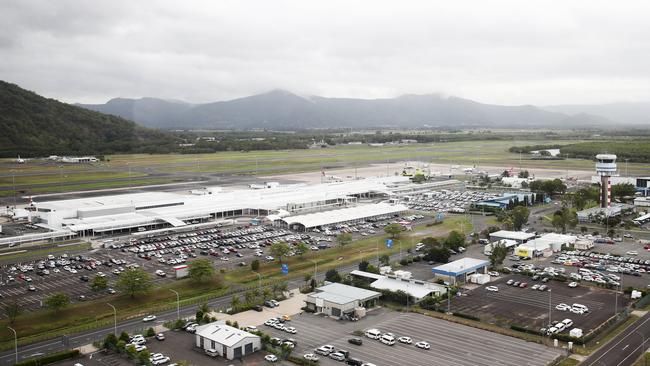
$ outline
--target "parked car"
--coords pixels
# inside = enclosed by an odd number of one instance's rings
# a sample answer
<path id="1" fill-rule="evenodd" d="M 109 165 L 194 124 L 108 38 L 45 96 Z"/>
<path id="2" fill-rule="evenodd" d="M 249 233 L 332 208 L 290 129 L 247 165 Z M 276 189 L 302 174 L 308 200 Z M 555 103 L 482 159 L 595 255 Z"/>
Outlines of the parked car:
<path id="1" fill-rule="evenodd" d="M 360 346 L 363 342 L 362 343 L 362 339 L 358 338 L 350 338 L 349 340 L 348 338 L 348 343 Z"/>
<path id="2" fill-rule="evenodd" d="M 499 290 L 497 286 L 487 286 L 486 289 L 487 291 L 494 292 L 498 292 Z"/>
<path id="3" fill-rule="evenodd" d="M 166 340 L 165 339 L 165 335 L 163 333 L 160 333 L 156 334 L 155 338 L 160 341 Z"/>
<path id="4" fill-rule="evenodd" d="M 430 344 L 428 342 L 420 341 L 415 344 L 415 346 L 422 349 L 429 350 L 430 348 Z"/>
<path id="5" fill-rule="evenodd" d="M 264 359 L 269 362 L 276 362 L 278 361 L 278 357 L 272 354 L 269 354 L 265 356 Z"/>

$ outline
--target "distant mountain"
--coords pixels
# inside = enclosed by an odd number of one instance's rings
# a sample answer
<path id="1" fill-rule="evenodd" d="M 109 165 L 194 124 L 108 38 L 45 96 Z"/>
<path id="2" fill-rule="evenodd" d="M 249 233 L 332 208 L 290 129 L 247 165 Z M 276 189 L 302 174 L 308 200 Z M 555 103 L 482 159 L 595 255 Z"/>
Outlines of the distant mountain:
<path id="1" fill-rule="evenodd" d="M 542 108 L 548 111 L 573 115 L 584 113 L 593 115 L 597 115 L 622 124 L 629 125 L 638 125 L 642 124 L 648 126 L 650 125 L 650 101 L 643 103 L 616 103 L 596 105 L 568 105 L 546 106 Z"/>
<path id="2" fill-rule="evenodd" d="M 516 106 L 490 105 L 455 97 L 444 97 L 436 94 L 424 95 L 406 95 L 395 98 L 373 99 L 329 98 L 316 96 L 304 97 L 282 90 L 274 90 L 267 93 L 226 101 L 202 104 L 189 104 L 152 98 L 134 99 L 114 99 L 105 104 L 79 106 L 129 119 L 146 126 L 159 128 L 206 129 L 245 129 L 258 128 L 277 129 L 332 128 L 342 127 L 353 128 L 380 127 L 385 126 L 411 128 L 430 126 L 455 127 L 477 127 L 558 128 L 599 126 L 606 122 L 602 118 L 585 115 L 577 118 L 561 113 L 547 111 L 530 105 Z"/>
<path id="3" fill-rule="evenodd" d="M 21 88 L 14 84 L 0 81 L 0 156 L 39 156 L 73 154 L 103 154 L 123 152 L 170 152 L 176 143 L 176 139 L 169 133 L 142 127 L 122 118 L 103 114 L 43 97 L 33 92 Z"/>

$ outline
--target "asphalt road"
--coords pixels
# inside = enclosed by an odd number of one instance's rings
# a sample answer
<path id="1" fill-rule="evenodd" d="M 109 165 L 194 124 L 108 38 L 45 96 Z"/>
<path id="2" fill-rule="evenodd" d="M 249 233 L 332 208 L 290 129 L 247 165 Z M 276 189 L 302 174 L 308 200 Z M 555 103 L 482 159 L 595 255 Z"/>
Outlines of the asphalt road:
<path id="1" fill-rule="evenodd" d="M 623 332 L 614 338 L 602 347 L 581 364 L 581 366 L 599 366 L 603 365 L 612 366 L 628 366 L 633 364 L 642 354 L 648 346 L 647 342 L 644 344 L 650 337 L 650 312 L 634 323 Z"/>

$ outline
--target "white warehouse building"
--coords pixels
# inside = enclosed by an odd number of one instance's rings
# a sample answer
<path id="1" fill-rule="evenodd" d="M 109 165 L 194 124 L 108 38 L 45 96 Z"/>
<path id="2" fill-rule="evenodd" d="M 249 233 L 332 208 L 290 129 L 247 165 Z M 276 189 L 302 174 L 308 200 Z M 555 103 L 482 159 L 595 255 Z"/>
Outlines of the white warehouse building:
<path id="1" fill-rule="evenodd" d="M 240 359 L 244 356 L 251 354 L 261 349 L 261 340 L 259 336 L 247 332 L 227 325 L 222 320 L 197 327 L 195 335 L 196 339 L 195 345 L 201 349 L 206 350 L 211 350 L 220 356 L 229 360 Z"/>

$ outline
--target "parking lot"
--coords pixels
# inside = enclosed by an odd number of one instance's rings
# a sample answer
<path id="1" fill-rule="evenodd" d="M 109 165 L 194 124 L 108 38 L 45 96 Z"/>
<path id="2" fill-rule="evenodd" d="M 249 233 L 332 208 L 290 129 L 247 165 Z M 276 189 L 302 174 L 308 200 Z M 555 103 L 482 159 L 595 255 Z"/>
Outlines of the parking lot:
<path id="1" fill-rule="evenodd" d="M 334 225 L 307 233 L 299 233 L 267 226 L 210 228 L 175 234 L 142 235 L 138 238 L 131 236 L 102 240 L 103 247 L 79 253 L 69 253 L 21 262 L 3 262 L 0 272 L 0 307 L 4 308 L 15 301 L 28 310 L 40 309 L 43 300 L 52 294 L 60 292 L 67 293 L 73 302 L 92 300 L 112 294 L 119 274 L 129 267 L 138 266 L 151 274 L 156 284 L 173 280 L 174 273 L 173 266 L 190 262 L 197 258 L 211 259 L 216 269 L 230 269 L 240 266 L 249 266 L 254 259 L 268 262 L 276 260 L 269 255 L 269 246 L 278 242 L 286 242 L 292 245 L 304 241 L 313 252 L 335 246 L 335 236 L 342 232 L 349 232 L 356 238 L 383 233 L 383 225 L 402 218 L 387 216 L 381 218 L 345 225 Z M 89 288 L 93 278 L 98 275 L 108 278 L 109 290 L 94 292 Z M 409 220 L 421 220 L 423 216 L 410 216 Z M 288 256 L 297 254 L 294 249 Z"/>
<path id="2" fill-rule="evenodd" d="M 410 208 L 415 210 L 457 213 L 464 213 L 471 204 L 498 197 L 498 194 L 491 193 L 480 191 L 460 191 L 442 190 L 440 191 L 430 191 L 426 193 L 411 196 L 407 203 Z"/>
<path id="3" fill-rule="evenodd" d="M 397 313 L 382 309 L 369 312 L 368 316 L 357 322 L 346 322 L 309 314 L 295 317 L 289 324 L 297 328 L 298 333 L 294 335 L 269 327 L 264 327 L 263 331 L 282 339 L 293 338 L 298 342 L 293 354 L 299 357 L 306 353 L 313 353 L 315 349 L 327 344 L 334 346 L 338 350 L 343 349 L 350 352 L 350 357 L 378 365 L 473 365 L 545 365 L 560 353 L 544 346 L 417 314 Z M 391 332 L 398 336 L 412 337 L 413 345 L 397 343 L 393 346 L 384 345 L 378 341 L 361 336 L 363 344 L 359 346 L 348 343 L 348 339 L 354 337 L 353 332 L 357 330 L 376 328 L 383 332 Z M 337 365 L 341 363 L 319 354 L 321 365 Z M 426 341 L 432 347 L 428 350 L 416 348 L 413 344 L 420 341 Z"/>
<path id="4" fill-rule="evenodd" d="M 524 326 L 537 330 L 547 326 L 549 322 L 549 307 L 551 315 L 551 321 L 560 321 L 566 318 L 573 320 L 573 328 L 581 328 L 585 334 L 595 328 L 614 315 L 617 297 L 619 312 L 629 301 L 629 297 L 617 296 L 614 291 L 588 286 L 568 287 L 568 282 L 562 282 L 550 281 L 546 284 L 550 290 L 542 291 L 531 289 L 534 284 L 542 284 L 538 281 L 532 281 L 531 277 L 520 275 L 510 275 L 463 293 L 467 296 L 454 297 L 451 302 L 451 311 L 477 316 L 486 321 L 502 322 Z M 566 311 L 557 310 L 556 306 L 562 303 L 570 305 L 577 303 L 587 306 L 590 311 L 586 314 L 577 314 Z M 505 283 L 511 279 L 515 281 L 528 283 L 526 288 L 514 287 Z M 486 290 L 486 286 L 498 286 L 498 292 L 491 292 Z"/>

